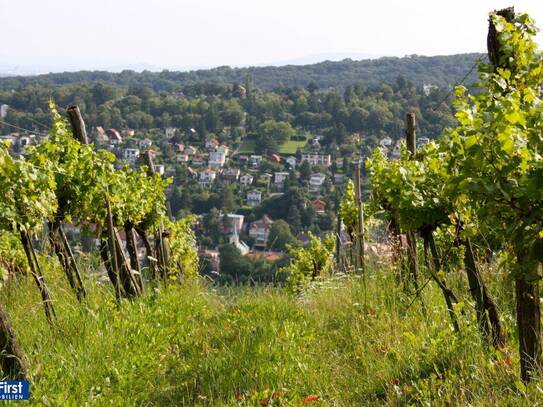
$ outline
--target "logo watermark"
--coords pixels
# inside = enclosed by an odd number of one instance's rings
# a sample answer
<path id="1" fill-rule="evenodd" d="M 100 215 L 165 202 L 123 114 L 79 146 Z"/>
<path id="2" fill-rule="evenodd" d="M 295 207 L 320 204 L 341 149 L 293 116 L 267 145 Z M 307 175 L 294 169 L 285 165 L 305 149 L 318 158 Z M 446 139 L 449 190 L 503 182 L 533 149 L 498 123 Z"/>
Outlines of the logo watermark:
<path id="1" fill-rule="evenodd" d="M 0 400 L 28 400 L 30 394 L 29 385 L 29 381 L 0 381 Z"/>

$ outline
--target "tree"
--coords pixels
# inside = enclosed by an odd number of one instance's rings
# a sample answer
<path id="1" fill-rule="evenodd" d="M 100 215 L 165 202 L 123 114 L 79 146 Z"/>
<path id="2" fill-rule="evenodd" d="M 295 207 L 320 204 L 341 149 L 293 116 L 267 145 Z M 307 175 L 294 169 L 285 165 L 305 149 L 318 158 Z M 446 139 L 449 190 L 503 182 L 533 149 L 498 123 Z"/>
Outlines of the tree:
<path id="1" fill-rule="evenodd" d="M 283 220 L 279 219 L 274 222 L 270 231 L 268 239 L 268 245 L 270 250 L 277 250 L 282 251 L 286 250 L 287 246 L 292 246 L 298 244 L 297 240 L 292 233 L 289 224 Z"/>

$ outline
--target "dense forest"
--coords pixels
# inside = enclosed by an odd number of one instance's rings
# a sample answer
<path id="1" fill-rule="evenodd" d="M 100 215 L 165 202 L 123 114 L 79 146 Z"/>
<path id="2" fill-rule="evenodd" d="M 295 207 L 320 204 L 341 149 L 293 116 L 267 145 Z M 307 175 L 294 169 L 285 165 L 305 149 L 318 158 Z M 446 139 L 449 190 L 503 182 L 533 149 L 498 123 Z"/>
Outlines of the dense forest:
<path id="1" fill-rule="evenodd" d="M 54 73 L 42 75 L 0 78 L 0 90 L 10 90 L 29 85 L 40 85 L 55 86 L 73 84 L 104 82 L 108 84 L 126 87 L 133 85 L 143 85 L 157 92 L 164 91 L 169 92 L 178 91 L 185 86 L 201 83 L 222 84 L 236 82 L 243 82 L 248 75 L 253 76 L 255 86 L 265 89 L 272 89 L 280 84 L 284 86 L 306 86 L 313 82 L 320 88 L 331 88 L 342 89 L 351 84 L 361 83 L 365 86 L 375 86 L 384 81 L 391 82 L 399 75 L 418 85 L 425 83 L 441 86 L 451 86 L 460 81 L 482 54 L 473 53 L 432 57 L 413 55 L 401 58 L 395 57 L 385 57 L 377 59 L 356 61 L 349 59 L 341 61 L 326 61 L 314 64 L 299 66 L 295 65 L 236 68 L 224 66 L 211 69 L 182 72 L 167 71 L 157 72 L 144 71 L 140 73 L 128 70 L 117 73 L 102 71 L 89 71 Z M 476 75 L 472 74 L 467 81 L 474 82 Z"/>

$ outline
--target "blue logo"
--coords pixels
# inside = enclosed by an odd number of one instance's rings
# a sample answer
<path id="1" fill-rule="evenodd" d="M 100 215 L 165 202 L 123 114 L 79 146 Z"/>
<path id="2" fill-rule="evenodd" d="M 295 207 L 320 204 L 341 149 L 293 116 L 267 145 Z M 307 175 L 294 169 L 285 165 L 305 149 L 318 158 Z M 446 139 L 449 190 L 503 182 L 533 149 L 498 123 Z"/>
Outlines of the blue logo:
<path id="1" fill-rule="evenodd" d="M 0 381 L 0 400 L 28 400 L 30 394 L 28 381 Z"/>

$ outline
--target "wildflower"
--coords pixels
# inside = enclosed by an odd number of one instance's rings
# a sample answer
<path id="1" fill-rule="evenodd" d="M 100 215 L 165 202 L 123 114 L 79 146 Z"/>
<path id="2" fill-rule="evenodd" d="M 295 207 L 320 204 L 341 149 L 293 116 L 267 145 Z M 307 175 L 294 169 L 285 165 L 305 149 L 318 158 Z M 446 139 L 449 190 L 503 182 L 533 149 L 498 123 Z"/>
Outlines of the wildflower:
<path id="1" fill-rule="evenodd" d="M 309 395 L 303 400 L 303 404 L 309 404 L 315 401 L 318 401 L 320 397 L 316 395 Z"/>

